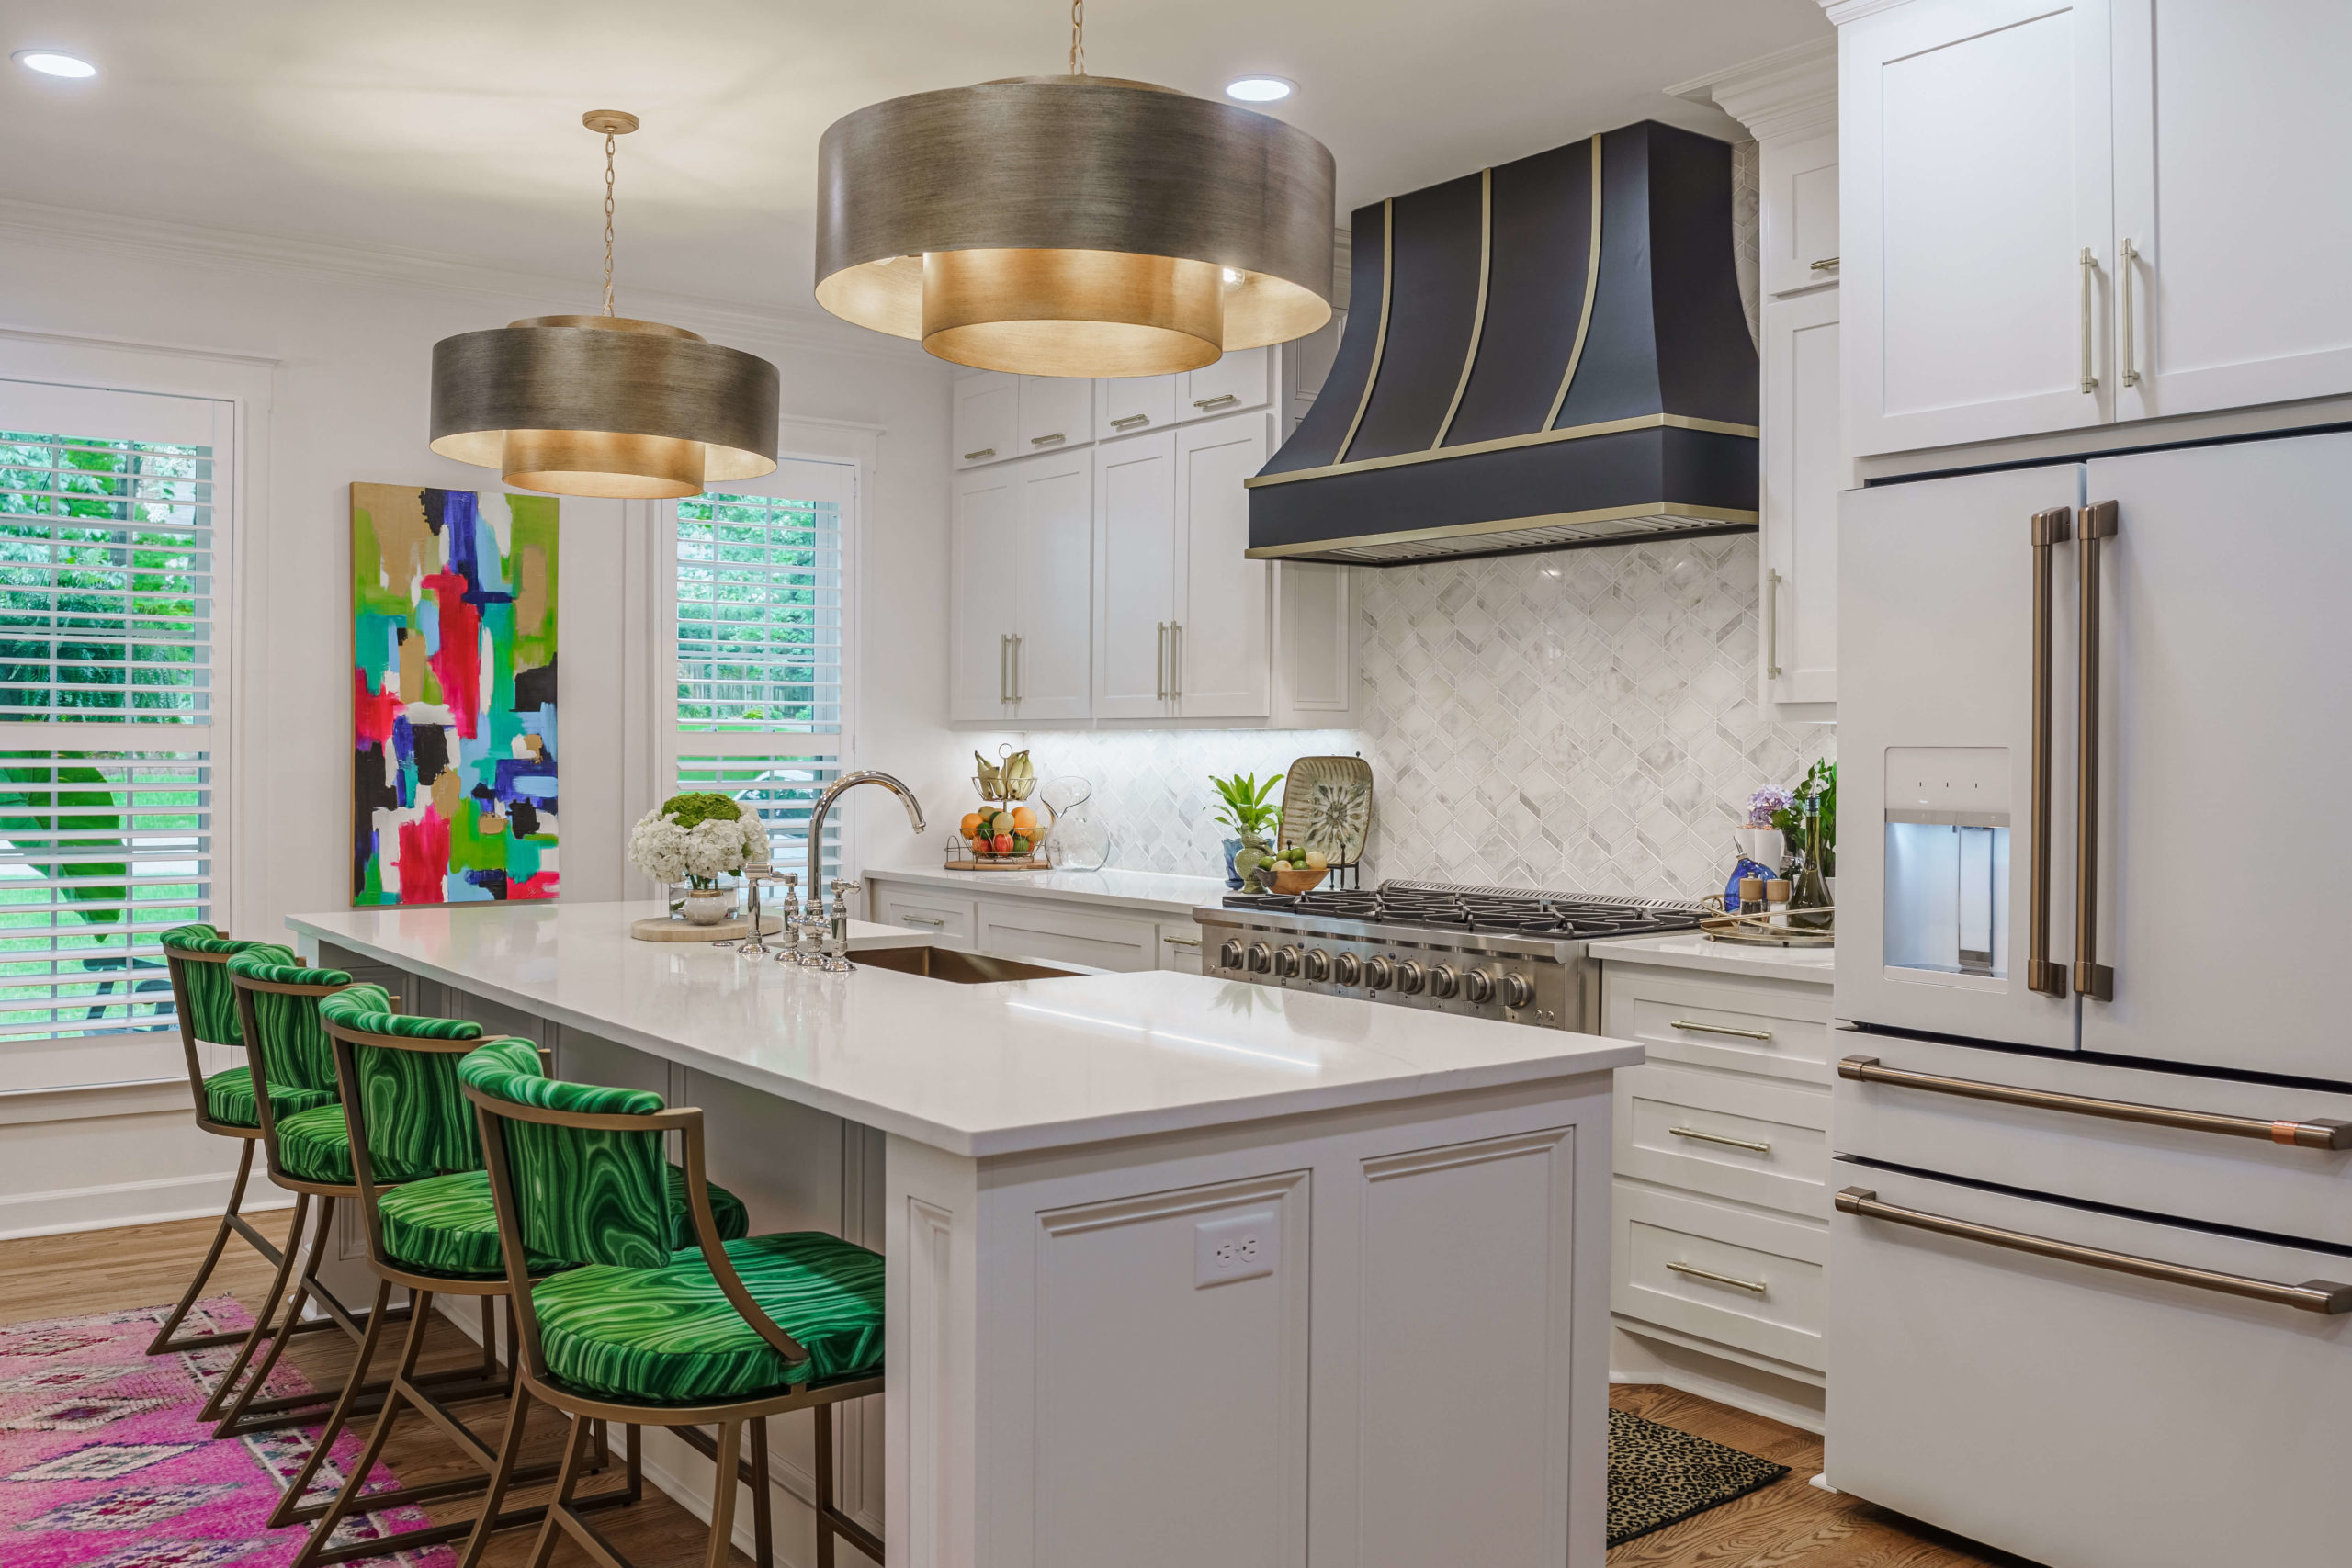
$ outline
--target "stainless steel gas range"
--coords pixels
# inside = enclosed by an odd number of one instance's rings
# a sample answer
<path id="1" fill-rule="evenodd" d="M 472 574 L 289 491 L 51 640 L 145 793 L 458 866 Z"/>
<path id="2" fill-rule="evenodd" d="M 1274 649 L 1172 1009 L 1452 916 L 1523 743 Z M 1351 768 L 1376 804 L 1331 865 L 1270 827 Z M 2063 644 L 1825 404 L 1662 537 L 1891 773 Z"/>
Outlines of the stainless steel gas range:
<path id="1" fill-rule="evenodd" d="M 1700 906 L 1673 901 L 1596 898 L 1581 895 L 1391 880 L 1370 891 L 1321 890 L 1296 896 L 1232 894 L 1221 907 L 1196 908 L 1204 973 L 1217 976 L 1553 1028 L 1598 1032 L 1598 971 L 1586 953 L 1594 940 L 1667 933 L 1696 928 Z"/>

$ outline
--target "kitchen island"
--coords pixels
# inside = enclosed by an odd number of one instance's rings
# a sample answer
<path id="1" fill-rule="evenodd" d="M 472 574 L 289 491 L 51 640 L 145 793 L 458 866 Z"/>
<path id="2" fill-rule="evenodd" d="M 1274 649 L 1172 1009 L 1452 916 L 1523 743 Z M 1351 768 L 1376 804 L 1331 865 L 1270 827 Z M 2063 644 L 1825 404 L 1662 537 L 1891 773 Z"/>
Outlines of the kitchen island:
<path id="1" fill-rule="evenodd" d="M 846 1414 L 846 1507 L 880 1526 L 893 1565 L 1301 1564 L 1410 1568 L 1444 1561 L 1600 1568 L 1605 1513 L 1610 1073 L 1642 1059 L 1636 1045 L 1163 971 L 957 984 L 868 961 L 846 976 L 810 973 L 702 945 L 633 942 L 626 928 L 655 904 L 367 909 L 288 919 L 315 961 L 390 980 L 409 1010 L 467 1016 L 551 1046 L 562 1075 L 652 1088 L 707 1111 L 713 1176 L 747 1198 L 756 1229 L 825 1228 L 885 1251 L 888 1261 L 885 1414 Z M 707 1472 L 675 1454 L 649 1461 L 685 1500 L 707 1492 Z M 785 1431 L 784 1488 L 806 1500 L 805 1436 Z M 856 946 L 910 935 L 860 927 Z"/>

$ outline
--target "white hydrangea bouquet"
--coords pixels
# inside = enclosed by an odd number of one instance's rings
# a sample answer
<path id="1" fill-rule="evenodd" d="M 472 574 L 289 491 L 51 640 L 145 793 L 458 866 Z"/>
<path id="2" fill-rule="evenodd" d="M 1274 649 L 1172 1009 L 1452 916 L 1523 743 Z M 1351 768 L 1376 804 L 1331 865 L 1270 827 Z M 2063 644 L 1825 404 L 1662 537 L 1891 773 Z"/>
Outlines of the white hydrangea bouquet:
<path id="1" fill-rule="evenodd" d="M 631 832 L 629 860 L 644 875 L 666 886 L 684 881 L 695 890 L 713 889 L 719 875 L 739 873 L 765 848 L 763 829 L 735 801 L 716 794 L 698 792 L 676 795 L 639 819 Z"/>

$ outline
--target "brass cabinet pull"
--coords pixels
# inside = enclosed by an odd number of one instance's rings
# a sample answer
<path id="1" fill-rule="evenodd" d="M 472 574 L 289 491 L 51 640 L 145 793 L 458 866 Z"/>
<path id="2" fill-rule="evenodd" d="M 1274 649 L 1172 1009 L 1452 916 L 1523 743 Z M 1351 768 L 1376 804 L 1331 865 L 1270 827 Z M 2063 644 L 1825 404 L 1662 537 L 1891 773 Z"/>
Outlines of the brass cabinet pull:
<path id="1" fill-rule="evenodd" d="M 1227 393 L 1205 399 L 1193 400 L 1193 406 L 1203 411 L 1239 402 L 1238 394 Z"/>
<path id="2" fill-rule="evenodd" d="M 1044 446 L 1061 442 L 1067 439 L 1066 433 L 1057 432 L 1030 438 L 1030 444 L 1034 446 Z"/>
<path id="3" fill-rule="evenodd" d="M 1767 571 L 1767 585 L 1765 600 L 1765 656 L 1767 663 L 1766 675 L 1768 680 L 1776 680 L 1783 673 L 1778 660 L 1778 621 L 1777 609 L 1780 587 L 1784 580 L 1775 568 Z"/>
<path id="4" fill-rule="evenodd" d="M 898 918 L 902 924 L 941 928 L 946 923 L 945 919 L 908 914 L 902 914 Z"/>
<path id="5" fill-rule="evenodd" d="M 2098 824 L 2101 635 L 2100 619 L 2101 541 L 2115 538 L 2119 530 L 2119 503 L 2109 500 L 2081 509 L 2076 533 L 2080 541 L 2080 679 L 2077 791 L 2076 952 L 2073 976 L 2075 994 L 2102 1001 L 2113 1000 L 2114 969 L 2097 962 L 2097 922 L 2098 894 Z"/>
<path id="6" fill-rule="evenodd" d="M 1834 1203 L 1839 1212 L 2102 1269 L 2160 1280 L 2330 1315 L 2352 1313 L 2352 1286 L 2318 1280 L 2292 1285 L 2166 1262 L 2000 1228 L 1882 1202 L 1873 1190 L 1856 1187 L 1839 1190 Z"/>
<path id="7" fill-rule="evenodd" d="M 1193 937 L 1189 938 L 1170 935 L 1162 939 L 1167 943 L 1184 947 L 1198 948 L 1203 945 L 1201 937 Z"/>
<path id="8" fill-rule="evenodd" d="M 1735 1147 L 1757 1153 L 1770 1155 L 1771 1148 L 1770 1143 L 1745 1140 L 1680 1126 L 1668 1128 L 1670 1134 L 1679 1137 Z"/>
<path id="9" fill-rule="evenodd" d="M 1158 700 L 1165 701 L 1168 697 L 1167 683 L 1167 665 L 1168 623 L 1158 623 L 1156 640 L 1156 695 Z"/>
<path id="10" fill-rule="evenodd" d="M 1774 1037 L 1770 1032 L 1745 1029 L 1690 1021 L 1676 1020 L 1670 1025 L 1673 1029 L 1760 1041 L 1770 1041 Z"/>
<path id="11" fill-rule="evenodd" d="M 1114 418 L 1109 423 L 1114 430 L 1124 430 L 1149 423 L 1151 417 L 1144 412 Z"/>
<path id="12" fill-rule="evenodd" d="M 1181 637 L 1182 629 L 1180 623 L 1170 622 L 1170 685 L 1169 695 L 1170 699 L 1182 699 L 1181 675 Z"/>
<path id="13" fill-rule="evenodd" d="M 1668 1269 L 1686 1276 L 1736 1289 L 1760 1296 L 1768 1294 L 1767 1283 L 1745 1280 L 1680 1262 L 1668 1262 L 1665 1265 Z"/>
<path id="14" fill-rule="evenodd" d="M 2068 987 L 2064 969 L 2050 961 L 2051 830 L 2052 809 L 2052 700 L 2055 548 L 2072 537 L 2072 508 L 2057 507 L 2035 513 L 2030 521 L 2033 564 L 2031 803 L 2027 987 L 2032 991 L 2052 997 L 2064 997 Z"/>
<path id="15" fill-rule="evenodd" d="M 2119 353 L 2120 384 L 2125 387 L 2137 387 L 2142 378 L 2134 366 L 2133 319 L 2134 270 L 2139 255 L 2132 241 L 2125 237 L 2119 245 L 2119 273 L 2120 288 Z"/>
<path id="16" fill-rule="evenodd" d="M 2118 1101 L 1887 1067 L 1876 1057 L 1849 1055 L 1838 1065 L 1840 1077 L 1978 1100 L 2176 1129 L 2248 1138 L 2291 1146 L 2339 1152 L 2352 1149 L 2352 1122 L 2327 1119 L 2273 1121 Z"/>
<path id="17" fill-rule="evenodd" d="M 963 453 L 963 458 L 967 461 L 976 461 L 983 458 L 994 457 L 997 450 L 991 446 L 974 451 Z"/>
<path id="18" fill-rule="evenodd" d="M 1019 633 L 1011 636 L 1012 700 L 1017 703 L 1022 699 L 1023 693 L 1022 675 L 1022 653 L 1023 638 Z"/>
<path id="19" fill-rule="evenodd" d="M 1001 703 L 1009 703 L 1012 700 L 1010 671 L 1012 637 L 1010 634 L 1000 634 L 1000 699 Z"/>
<path id="20" fill-rule="evenodd" d="M 2093 276 L 2097 265 L 2092 251 L 2084 246 L 2079 254 L 2080 285 L 2080 391 L 2087 395 L 2097 389 L 2098 381 L 2093 371 L 2092 307 Z"/>
<path id="21" fill-rule="evenodd" d="M 1820 272 L 1839 267 L 1840 258 L 1836 255 L 1815 260 L 1810 264 L 1810 271 Z"/>

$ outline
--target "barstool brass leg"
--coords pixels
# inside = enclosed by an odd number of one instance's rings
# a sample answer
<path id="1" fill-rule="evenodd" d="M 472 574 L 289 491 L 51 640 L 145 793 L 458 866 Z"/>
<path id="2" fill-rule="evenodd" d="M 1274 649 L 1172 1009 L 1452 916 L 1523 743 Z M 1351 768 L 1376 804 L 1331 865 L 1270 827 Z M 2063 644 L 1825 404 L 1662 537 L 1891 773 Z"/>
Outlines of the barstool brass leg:
<path id="1" fill-rule="evenodd" d="M 337 1495 L 316 1521 L 290 1568 L 307 1568 L 325 1547 L 337 1527 L 361 1502 L 366 1481 L 380 1457 L 408 1392 L 408 1383 L 420 1357 L 430 1319 L 431 1293 L 410 1291 L 413 1309 L 401 1357 L 364 1449 Z M 346 1386 L 346 1397 L 359 1386 L 366 1366 L 356 1366 Z M 378 1305 L 379 1314 L 390 1287 L 389 1280 L 379 1285 Z M 312 1456 L 314 1461 L 326 1452 L 323 1440 Z M 369 1332 L 372 1341 L 378 1318 L 371 1315 Z"/>
<path id="2" fill-rule="evenodd" d="M 588 1423 L 586 1416 L 574 1416 L 568 1433 L 558 1480 L 527 1568 L 547 1568 L 586 1455 Z"/>
<path id="3" fill-rule="evenodd" d="M 718 1423 L 717 1466 L 709 1536 L 705 1559 L 705 1568 L 728 1568 L 736 1499 L 741 1481 L 739 1472 L 742 1420 L 729 1420 Z M 532 1568 L 545 1568 L 543 1563 L 535 1563 Z"/>
<path id="4" fill-rule="evenodd" d="M 835 1534 L 828 1513 L 833 1505 L 833 1439 L 831 1408 L 820 1405 L 811 1412 L 814 1423 L 813 1459 L 816 1525 L 816 1568 L 835 1568 Z"/>
<path id="5" fill-rule="evenodd" d="M 278 1266 L 264 1299 L 264 1303 L 238 1354 L 199 1412 L 198 1421 L 217 1421 L 261 1339 L 271 1333 L 273 1318 L 283 1300 L 288 1279 L 301 1250 L 302 1234 L 311 1204 L 310 1193 L 297 1193 L 289 1227 Z"/>
<path id="6" fill-rule="evenodd" d="M 379 1279 L 361 1345 L 332 1412 L 306 1460 L 282 1495 L 266 1522 L 269 1529 L 284 1528 L 311 1511 L 301 1507 L 313 1480 L 346 1425 L 359 1397 L 386 1319 L 392 1285 L 389 1279 Z M 397 1393 L 388 1393 L 383 1409 L 376 1420 L 379 1430 L 389 1427 Z M 418 1336 L 417 1320 L 412 1318 L 411 1339 Z"/>
<path id="7" fill-rule="evenodd" d="M 303 1309 L 317 1285 L 316 1275 L 332 1235 L 336 1199 L 326 1195 L 319 1201 L 314 1242 L 305 1255 L 301 1271 L 279 1331 L 271 1337 L 269 1349 L 216 1426 L 212 1436 L 220 1438 L 233 1435 L 247 1409 L 260 1393 L 291 1338 Z M 324 1404 L 327 1398 L 322 1393 L 314 1403 Z"/>
<path id="8" fill-rule="evenodd" d="M 206 1255 L 182 1298 L 166 1316 L 145 1351 L 148 1356 L 203 1348 L 244 1337 L 234 1332 L 192 1336 L 175 1341 L 172 1335 L 198 1299 L 214 1270 L 233 1231 L 249 1179 L 256 1139 L 239 1139 L 243 1146 L 239 1166 L 219 1225 Z"/>
<path id="9" fill-rule="evenodd" d="M 515 1472 L 531 1401 L 520 1376 L 514 1378 L 508 1424 L 499 1447 L 494 1469 L 477 1519 L 461 1555 L 458 1568 L 476 1568 L 496 1529 L 496 1522 Z"/>
<path id="10" fill-rule="evenodd" d="M 772 1508 L 766 1417 L 758 1417 L 749 1421 L 752 1452 L 752 1489 L 755 1542 L 754 1559 L 758 1568 L 773 1568 Z"/>

